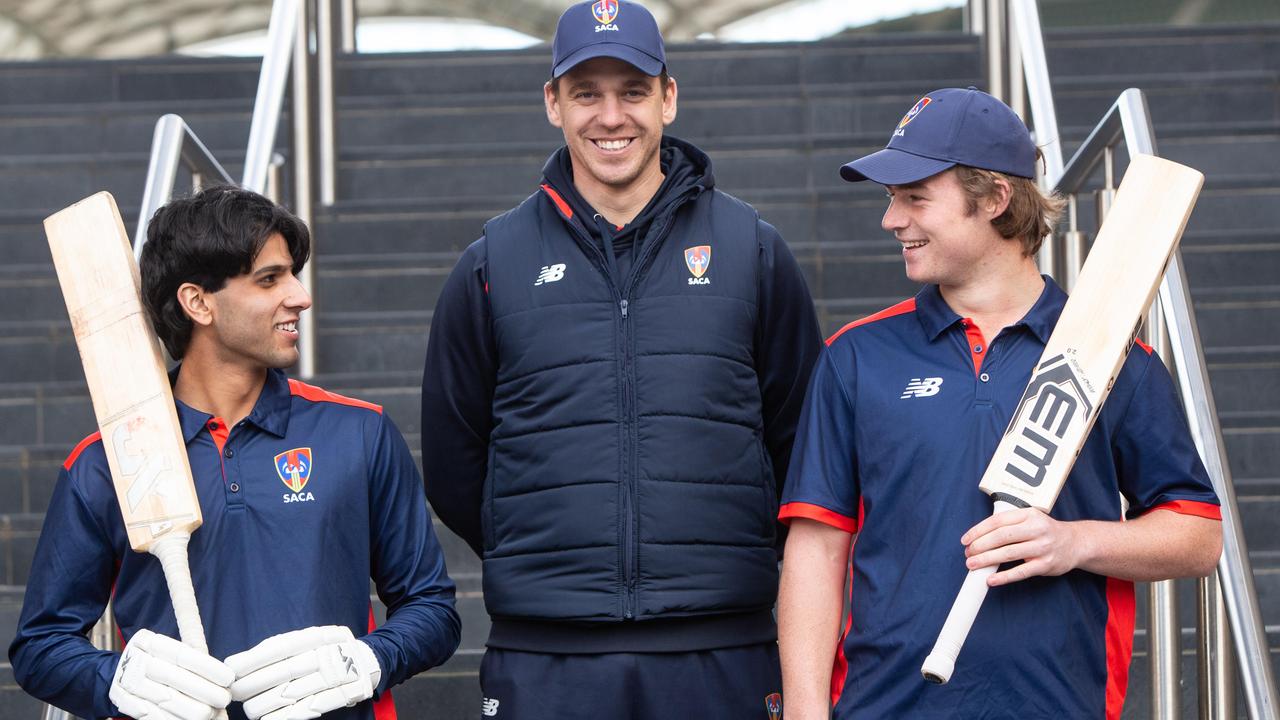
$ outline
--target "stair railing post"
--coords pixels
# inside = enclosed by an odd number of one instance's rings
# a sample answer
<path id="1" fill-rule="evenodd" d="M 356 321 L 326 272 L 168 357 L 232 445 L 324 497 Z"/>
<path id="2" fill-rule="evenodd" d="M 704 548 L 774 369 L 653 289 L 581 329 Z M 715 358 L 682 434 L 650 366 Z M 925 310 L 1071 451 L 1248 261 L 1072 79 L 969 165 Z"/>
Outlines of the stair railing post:
<path id="1" fill-rule="evenodd" d="M 292 95 L 294 194 L 294 213 L 310 228 L 313 218 L 312 154 L 311 69 L 310 44 L 311 28 L 309 6 L 313 3 L 307 1 L 300 3 L 293 56 L 293 91 Z M 299 320 L 300 342 L 299 374 L 304 378 L 311 378 L 316 371 L 315 307 L 310 312 L 302 313 Z M 299 277 L 304 288 L 314 297 L 315 238 L 313 233 L 312 254 L 313 260 L 305 265 Z"/>
<path id="2" fill-rule="evenodd" d="M 1152 720 L 1178 720 L 1181 716 L 1181 636 L 1175 580 L 1151 582 L 1148 587 L 1148 625 L 1147 629 Z M 1146 341 L 1171 370 L 1175 371 L 1162 303 L 1157 299 L 1151 307 L 1142 332 Z"/>

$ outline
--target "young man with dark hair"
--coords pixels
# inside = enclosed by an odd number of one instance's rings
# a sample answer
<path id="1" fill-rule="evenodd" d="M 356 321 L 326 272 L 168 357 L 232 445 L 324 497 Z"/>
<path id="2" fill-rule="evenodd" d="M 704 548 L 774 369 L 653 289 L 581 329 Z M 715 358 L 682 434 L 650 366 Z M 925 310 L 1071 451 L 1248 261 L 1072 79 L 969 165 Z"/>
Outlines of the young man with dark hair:
<path id="1" fill-rule="evenodd" d="M 164 206 L 150 222 L 141 260 L 144 301 L 160 339 L 179 364 L 171 373 L 177 410 L 204 519 L 188 546 L 194 586 L 209 645 L 208 656 L 177 642 L 176 621 L 158 560 L 129 548 L 100 436 L 96 432 L 77 446 L 61 469 L 35 555 L 18 632 L 9 652 L 16 679 L 27 692 L 84 718 L 127 715 L 143 720 L 203 719 L 229 704 L 230 717 L 369 719 L 391 717 L 390 687 L 449 658 L 460 640 L 454 593 L 425 505 L 418 473 L 402 437 L 380 407 L 291 380 L 281 370 L 297 362 L 297 320 L 311 300 L 295 276 L 309 258 L 310 235 L 301 221 L 258 194 L 218 186 Z M 126 646 L 122 654 L 94 649 L 85 636 L 110 600 Z M 370 577 L 389 612 L 385 625 L 374 630 L 369 599 Z"/>
<path id="2" fill-rule="evenodd" d="M 487 716 L 508 720 L 555 718 L 765 720 L 780 713 L 776 631 L 771 611 L 777 586 L 776 509 L 807 376 L 821 345 L 816 319 L 800 270 L 781 238 L 751 207 L 715 189 L 710 159 L 695 146 L 663 134 L 677 114 L 678 82 L 668 76 L 662 39 L 653 17 L 637 3 L 605 0 L 575 4 L 561 17 L 553 45 L 553 79 L 544 86 L 545 113 L 566 141 L 544 166 L 541 189 L 513 210 L 493 220 L 461 257 L 434 311 L 423 384 L 424 466 L 429 499 L 440 518 L 483 557 L 484 598 L 493 623 L 480 674 Z"/>
<path id="3" fill-rule="evenodd" d="M 977 486 L 1066 302 L 1066 294 L 1035 267 L 1034 254 L 1062 204 L 1041 194 L 1034 183 L 1037 150 L 1021 120 L 1002 102 L 973 88 L 940 90 L 923 97 L 899 123 L 886 149 L 844 165 L 840 173 L 848 181 L 870 180 L 886 186 L 890 202 L 882 223 L 901 245 L 907 276 L 926 286 L 913 298 L 845 327 L 831 338 L 816 367 L 799 428 L 780 518 L 790 524 L 778 608 L 788 720 L 863 718 L 1119 718 L 1125 692 L 1134 621 L 1133 582 L 1208 574 L 1219 556 L 1221 541 L 1218 503 L 1195 449 L 1167 372 L 1151 348 L 1140 344 L 1132 350 L 1050 516 L 1029 508 L 991 515 L 992 503 Z M 948 685 L 927 685 L 919 672 L 968 570 L 1001 564 Z M 842 593 L 851 572 L 850 612 L 841 633 Z"/>

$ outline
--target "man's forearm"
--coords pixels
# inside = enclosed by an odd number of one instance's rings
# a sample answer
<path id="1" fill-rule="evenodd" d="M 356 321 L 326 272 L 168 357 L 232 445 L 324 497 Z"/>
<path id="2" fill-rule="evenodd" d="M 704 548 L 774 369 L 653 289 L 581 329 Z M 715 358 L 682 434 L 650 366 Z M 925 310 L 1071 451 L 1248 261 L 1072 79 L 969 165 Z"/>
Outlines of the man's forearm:
<path id="1" fill-rule="evenodd" d="M 1203 577 L 1212 570 L 1222 551 L 1221 523 L 1217 520 L 1164 510 L 1154 510 L 1128 522 L 1083 521 L 1075 523 L 1080 546 L 1079 568 L 1101 575 L 1134 581 L 1152 581 L 1183 577 Z"/>
<path id="2" fill-rule="evenodd" d="M 849 533 L 811 520 L 796 518 L 792 523 L 785 550 L 778 605 L 779 639 L 787 720 L 827 720 L 829 713 L 831 671 L 838 641 L 846 569 L 851 537 Z"/>
<path id="3" fill-rule="evenodd" d="M 988 584 L 998 586 L 1037 576 L 1057 576 L 1076 569 L 1125 580 L 1148 581 L 1180 577 L 1204 576 L 1212 569 L 1221 553 L 1221 523 L 1216 519 L 1158 509 L 1130 521 L 1058 521 L 1035 509 L 1020 509 L 996 514 L 982 521 L 963 536 L 969 569 L 1022 561 L 991 576 Z"/>

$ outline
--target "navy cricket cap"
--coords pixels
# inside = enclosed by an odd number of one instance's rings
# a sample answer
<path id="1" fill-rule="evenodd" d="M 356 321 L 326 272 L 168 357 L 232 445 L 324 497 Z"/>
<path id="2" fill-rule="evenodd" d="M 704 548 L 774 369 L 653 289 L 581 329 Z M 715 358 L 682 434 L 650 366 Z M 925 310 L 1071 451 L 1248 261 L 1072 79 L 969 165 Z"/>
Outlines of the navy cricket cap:
<path id="1" fill-rule="evenodd" d="M 840 175 L 849 182 L 869 180 L 885 185 L 905 185 L 920 181 L 957 165 L 964 165 L 1026 178 L 1035 178 L 1036 147 L 1025 124 L 1007 105 L 986 93 L 971 87 L 967 89 L 950 88 L 934 91 L 921 98 L 898 123 L 888 144 L 884 149 L 841 166 Z"/>
<path id="2" fill-rule="evenodd" d="M 656 21 L 649 11 L 637 3 L 620 0 L 588 0 L 571 6 L 560 16 L 553 42 L 553 59 L 552 78 L 558 78 L 581 62 L 598 57 L 609 57 L 619 59 L 631 64 L 649 76 L 658 76 L 665 67 L 664 43 Z"/>

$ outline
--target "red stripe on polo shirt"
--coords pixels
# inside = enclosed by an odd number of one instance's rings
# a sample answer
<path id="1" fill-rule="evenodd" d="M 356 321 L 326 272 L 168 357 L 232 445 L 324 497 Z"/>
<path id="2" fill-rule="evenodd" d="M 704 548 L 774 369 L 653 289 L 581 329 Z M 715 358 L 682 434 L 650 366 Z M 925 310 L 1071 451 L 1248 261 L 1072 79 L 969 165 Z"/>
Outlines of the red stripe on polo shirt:
<path id="1" fill-rule="evenodd" d="M 1179 500 L 1167 502 L 1156 506 L 1151 510 L 1168 510 L 1179 514 L 1195 516 L 1221 521 L 1221 509 L 1219 505 L 1199 501 Z"/>
<path id="2" fill-rule="evenodd" d="M 1108 577 L 1106 591 L 1108 614 L 1105 636 L 1107 678 L 1105 695 L 1107 720 L 1118 720 L 1121 714 L 1127 689 L 1132 651 L 1136 609 L 1133 582 Z"/>
<path id="3" fill-rule="evenodd" d="M 1153 352 L 1153 348 L 1149 345 L 1144 342 L 1139 338 L 1135 338 L 1135 344 L 1145 352 L 1146 354 L 1151 355 Z"/>
<path id="4" fill-rule="evenodd" d="M 791 502 L 781 506 L 778 516 L 779 521 L 789 524 L 789 520 L 793 518 L 807 518 L 850 533 L 856 533 L 860 525 L 858 520 L 835 512 L 818 505 L 800 502 Z"/>
<path id="5" fill-rule="evenodd" d="M 848 601 L 848 610 L 840 637 L 838 641 L 831 679 L 830 688 L 832 709 L 836 706 L 842 694 L 847 677 L 848 669 L 848 662 L 845 652 L 845 643 L 851 629 L 854 609 L 852 603 L 854 577 L 853 573 L 854 561 L 854 553 L 856 549 L 856 538 L 850 548 L 847 569 Z M 857 526 L 861 527 L 865 519 L 865 511 L 863 502 L 860 497 L 858 509 Z"/>
<path id="6" fill-rule="evenodd" d="M 101 438 L 101 432 L 94 432 L 78 443 L 65 460 L 62 467 L 69 472 L 81 453 L 89 446 Z"/>
<path id="7" fill-rule="evenodd" d="M 986 354 L 986 343 L 981 330 L 971 318 L 964 318 L 961 323 L 964 328 L 969 351 L 974 366 L 975 376 L 980 376 L 980 369 Z"/>
<path id="8" fill-rule="evenodd" d="M 831 344 L 845 332 L 856 327 L 891 317 L 916 311 L 915 298 L 910 298 L 888 308 L 866 317 L 852 322 L 843 327 L 826 340 L 827 345 Z"/>
<path id="9" fill-rule="evenodd" d="M 289 386 L 291 394 L 314 402 L 328 402 L 368 409 L 382 414 L 382 406 L 361 400 L 344 396 L 327 391 L 321 388 L 304 383 L 294 379 L 289 379 Z"/>

